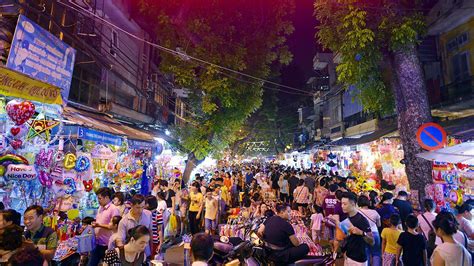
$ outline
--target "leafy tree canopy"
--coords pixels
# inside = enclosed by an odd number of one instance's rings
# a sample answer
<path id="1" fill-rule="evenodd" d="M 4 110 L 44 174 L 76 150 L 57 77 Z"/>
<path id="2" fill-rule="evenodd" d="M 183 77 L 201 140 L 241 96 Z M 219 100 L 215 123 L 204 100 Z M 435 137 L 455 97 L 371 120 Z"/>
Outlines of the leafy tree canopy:
<path id="1" fill-rule="evenodd" d="M 317 0 L 314 5 L 316 18 L 320 24 L 316 36 L 320 43 L 327 48 L 340 55 L 340 61 L 337 67 L 338 81 L 346 87 L 355 86 L 361 91 L 357 96 L 361 101 L 365 111 L 384 114 L 392 113 L 394 109 L 394 98 L 389 85 L 390 79 L 384 61 L 391 51 L 403 49 L 408 46 L 416 43 L 425 26 L 423 17 L 419 12 L 421 4 L 419 1 L 408 1 L 326 0 Z"/>
<path id="2" fill-rule="evenodd" d="M 273 64 L 288 64 L 293 58 L 286 45 L 286 38 L 294 29 L 289 17 L 294 9 L 293 0 L 256 0 L 223 1 L 207 0 L 203 1 L 181 0 L 140 0 L 142 15 L 154 28 L 160 45 L 175 50 L 183 51 L 183 56 L 177 56 L 167 53 L 161 53 L 160 67 L 162 71 L 173 74 L 176 84 L 190 91 L 188 123 L 177 129 L 182 145 L 198 159 L 202 159 L 212 152 L 219 152 L 239 137 L 235 135 L 248 117 L 259 108 L 262 102 L 263 84 L 234 73 L 220 69 L 215 66 L 187 58 L 190 56 L 264 79 L 271 76 Z"/>

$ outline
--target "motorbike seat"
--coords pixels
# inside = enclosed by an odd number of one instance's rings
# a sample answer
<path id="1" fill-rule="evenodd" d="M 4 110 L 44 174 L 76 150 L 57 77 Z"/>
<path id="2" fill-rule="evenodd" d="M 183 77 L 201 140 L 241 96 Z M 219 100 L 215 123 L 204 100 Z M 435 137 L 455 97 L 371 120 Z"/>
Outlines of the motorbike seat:
<path id="1" fill-rule="evenodd" d="M 319 265 L 323 263 L 324 263 L 324 259 L 320 258 L 307 258 L 296 261 L 292 264 L 288 264 L 292 266 L 309 265 Z"/>

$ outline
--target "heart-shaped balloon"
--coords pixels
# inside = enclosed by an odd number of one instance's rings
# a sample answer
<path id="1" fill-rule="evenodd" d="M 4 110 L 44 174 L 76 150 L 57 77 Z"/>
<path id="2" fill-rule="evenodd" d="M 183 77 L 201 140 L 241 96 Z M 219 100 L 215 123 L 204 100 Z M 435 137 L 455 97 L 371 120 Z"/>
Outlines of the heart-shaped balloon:
<path id="1" fill-rule="evenodd" d="M 19 134 L 21 129 L 18 127 L 12 127 L 10 130 L 11 134 L 14 136 L 18 135 Z"/>
<path id="2" fill-rule="evenodd" d="M 13 140 L 11 143 L 11 147 L 12 145 L 13 149 L 17 150 L 17 149 L 21 148 L 21 147 L 23 143 L 21 140 Z"/>
<path id="3" fill-rule="evenodd" d="M 52 180 L 49 174 L 45 171 L 40 171 L 38 176 L 40 183 L 44 186 L 48 188 L 51 188 L 52 184 Z"/>
<path id="4" fill-rule="evenodd" d="M 35 106 L 32 102 L 28 101 L 24 101 L 12 100 L 6 105 L 6 110 L 8 115 L 13 122 L 18 126 L 23 124 L 31 118 L 35 113 Z"/>

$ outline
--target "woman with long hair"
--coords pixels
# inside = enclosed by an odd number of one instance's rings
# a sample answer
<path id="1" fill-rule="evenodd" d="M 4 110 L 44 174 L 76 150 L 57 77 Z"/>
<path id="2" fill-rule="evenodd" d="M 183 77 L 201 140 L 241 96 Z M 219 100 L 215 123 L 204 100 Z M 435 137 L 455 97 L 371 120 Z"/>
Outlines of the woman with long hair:
<path id="1" fill-rule="evenodd" d="M 472 266 L 472 259 L 470 253 L 460 244 L 453 239 L 453 235 L 457 232 L 458 228 L 458 223 L 455 217 L 451 212 L 447 211 L 441 211 L 436 217 L 432 223 L 437 235 L 443 240 L 443 243 L 439 244 L 435 249 L 431 258 L 432 264 L 434 266 Z"/>
<path id="2" fill-rule="evenodd" d="M 150 233 L 149 229 L 145 226 L 140 225 L 129 230 L 127 235 L 126 244 L 122 247 L 117 248 L 107 251 L 104 260 L 105 264 L 109 266 L 116 266 L 147 265 L 146 261 L 145 248 L 149 244 L 150 238 Z"/>

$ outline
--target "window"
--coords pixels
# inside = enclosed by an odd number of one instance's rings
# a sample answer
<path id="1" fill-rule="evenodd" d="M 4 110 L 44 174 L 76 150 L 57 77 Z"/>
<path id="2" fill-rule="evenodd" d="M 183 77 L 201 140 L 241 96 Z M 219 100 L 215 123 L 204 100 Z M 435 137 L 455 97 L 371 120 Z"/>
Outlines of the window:
<path id="1" fill-rule="evenodd" d="M 115 48 L 119 48 L 118 33 L 114 30 L 112 30 L 111 46 L 111 47 Z"/>
<path id="2" fill-rule="evenodd" d="M 452 51 L 456 50 L 466 44 L 469 40 L 468 32 L 465 32 L 458 35 L 452 39 L 448 41 L 447 45 L 446 43 L 446 48 L 448 52 L 452 52 Z"/>
<path id="3" fill-rule="evenodd" d="M 456 54 L 452 58 L 452 81 L 456 81 L 463 80 L 467 78 L 469 78 L 470 74 L 469 67 L 469 61 L 470 57 L 469 52 L 464 52 Z"/>

